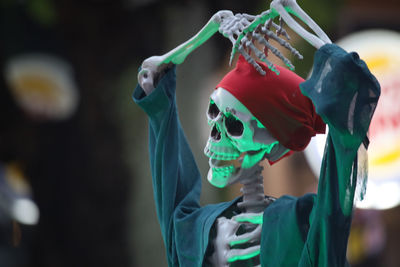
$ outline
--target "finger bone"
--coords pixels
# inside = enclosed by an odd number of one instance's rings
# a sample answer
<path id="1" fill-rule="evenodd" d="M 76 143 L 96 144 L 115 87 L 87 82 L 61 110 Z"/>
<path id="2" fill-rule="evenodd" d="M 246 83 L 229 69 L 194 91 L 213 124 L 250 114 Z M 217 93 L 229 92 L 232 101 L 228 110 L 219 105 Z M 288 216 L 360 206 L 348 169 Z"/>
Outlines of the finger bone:
<path id="1" fill-rule="evenodd" d="M 229 243 L 231 247 L 238 244 L 250 243 L 259 242 L 261 238 L 262 227 L 263 226 L 259 225 L 252 231 L 241 235 L 235 235 L 229 239 Z"/>
<path id="2" fill-rule="evenodd" d="M 239 52 L 244 56 L 245 60 L 255 68 L 260 74 L 264 76 L 266 73 L 260 66 L 245 50 L 241 44 L 239 47 Z"/>
<path id="3" fill-rule="evenodd" d="M 265 55 L 265 54 L 255 47 L 253 43 L 249 41 L 247 41 L 246 44 L 246 46 L 250 48 L 256 55 L 259 59 L 266 63 L 269 69 L 270 69 L 276 73 L 279 74 L 279 72 L 270 61 L 268 61 Z"/>
<path id="4" fill-rule="evenodd" d="M 228 262 L 233 262 L 239 260 L 243 260 L 247 259 L 252 258 L 259 255 L 260 251 L 260 245 L 256 245 L 258 246 L 254 246 L 244 249 L 234 249 L 230 250 L 227 254 L 228 260 Z"/>
<path id="5" fill-rule="evenodd" d="M 283 27 L 283 20 L 280 19 L 280 25 L 275 24 L 277 23 L 272 22 L 272 25 L 276 30 L 277 35 L 282 35 L 288 40 L 290 40 L 291 39 L 289 35 Z"/>
<path id="6" fill-rule="evenodd" d="M 262 36 L 260 34 L 254 33 L 254 37 L 256 37 L 257 41 L 268 48 L 269 50 L 284 62 L 286 66 L 293 70 L 295 68 L 294 66 L 289 59 L 286 58 L 278 49 L 273 46 Z"/>
<path id="7" fill-rule="evenodd" d="M 262 27 L 261 30 L 262 33 L 267 35 L 269 38 L 273 39 L 279 43 L 279 44 L 287 49 L 298 58 L 303 60 L 303 56 L 294 48 L 286 41 L 281 38 L 279 38 L 276 34 L 264 27 Z"/>

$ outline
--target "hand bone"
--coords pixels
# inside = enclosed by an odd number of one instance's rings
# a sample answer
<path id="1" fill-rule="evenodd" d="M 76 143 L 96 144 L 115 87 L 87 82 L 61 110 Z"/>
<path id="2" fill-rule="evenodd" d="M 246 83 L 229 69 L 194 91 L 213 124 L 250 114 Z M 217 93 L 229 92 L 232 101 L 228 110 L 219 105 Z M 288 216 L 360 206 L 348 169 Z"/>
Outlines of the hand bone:
<path id="1" fill-rule="evenodd" d="M 263 220 L 263 212 L 257 213 L 252 213 L 248 212 L 246 213 L 242 213 L 232 217 L 232 221 L 233 220 L 237 222 L 242 223 L 246 222 L 254 224 L 262 224 Z"/>
<path id="2" fill-rule="evenodd" d="M 289 27 L 297 33 L 312 45 L 318 49 L 325 44 L 332 42 L 322 29 L 313 21 L 309 15 L 302 10 L 295 0 L 273 0 L 270 5 L 270 8 L 278 12 L 279 14 Z M 291 10 L 290 13 L 294 14 L 307 24 L 316 34 L 311 33 L 305 29 L 291 17 L 287 10 Z"/>
<path id="3" fill-rule="evenodd" d="M 268 40 L 270 38 L 276 41 L 282 46 L 287 49 L 296 56 L 301 59 L 302 57 L 299 52 L 295 49 L 285 40 L 279 37 L 281 34 L 289 40 L 289 36 L 283 28 L 281 23 L 279 26 L 272 21 L 273 15 L 269 10 L 257 16 L 253 16 L 246 14 L 237 14 L 234 16 L 229 17 L 222 21 L 219 31 L 232 42 L 233 47 L 231 53 L 230 64 L 238 50 L 252 66 L 253 65 L 260 74 L 265 75 L 264 71 L 255 60 L 251 57 L 247 51 L 247 49 L 255 54 L 260 59 L 267 64 L 269 68 L 278 73 L 279 73 L 274 67 L 272 63 L 267 60 L 265 53 L 259 50 L 253 43 L 256 41 L 268 49 L 285 63 L 289 68 L 294 69 L 293 64 L 276 48 L 269 43 Z M 276 29 L 276 33 L 270 30 L 271 26 Z"/>
<path id="4" fill-rule="evenodd" d="M 246 260 L 253 257 L 258 256 L 260 253 L 260 245 L 256 245 L 245 249 L 233 249 L 229 251 L 227 255 L 229 264 L 230 263 L 233 262 L 240 260 Z"/>
<path id="5" fill-rule="evenodd" d="M 235 235 L 241 224 L 233 219 L 235 218 L 241 221 L 247 221 L 242 219 L 246 217 L 246 215 L 243 216 L 235 216 L 231 219 L 221 217 L 217 219 L 217 236 L 213 242 L 214 246 L 214 253 L 211 259 L 213 266 L 228 267 L 230 263 L 241 260 L 245 260 L 259 255 L 260 249 L 259 241 L 260 242 L 262 226 L 258 225 L 251 231 L 241 235 Z M 255 244 L 245 249 L 231 249 L 236 245 L 245 243 Z M 253 213 L 250 217 L 254 215 Z"/>
<path id="6" fill-rule="evenodd" d="M 272 63 L 267 60 L 265 53 L 256 48 L 254 44 L 255 41 L 264 46 L 264 48 L 269 50 L 284 62 L 286 66 L 293 70 L 294 68 L 293 64 L 274 47 L 267 40 L 272 39 L 276 41 L 282 46 L 289 50 L 293 54 L 300 59 L 303 59 L 299 52 L 295 49 L 285 40 L 278 36 L 283 35 L 288 41 L 290 38 L 282 26 L 282 18 L 287 24 L 287 25 L 317 49 L 327 43 L 331 43 L 330 39 L 323 31 L 298 5 L 295 0 L 273 0 L 270 6 L 270 9 L 257 16 L 247 17 L 251 22 L 245 29 L 240 28 L 241 33 L 238 35 L 236 29 L 234 33 L 237 37 L 233 43 L 233 38 L 229 38 L 233 44 L 231 56 L 231 61 L 238 50 L 252 66 L 253 65 L 263 76 L 265 73 L 257 62 L 248 54 L 247 50 L 253 52 L 260 59 L 267 64 L 269 68 L 279 74 L 279 73 L 274 67 Z M 297 23 L 290 15 L 287 10 L 298 17 L 308 25 L 316 34 L 310 33 Z M 279 15 L 280 17 L 280 25 L 274 24 L 273 19 Z M 270 31 L 271 27 L 276 28 L 276 33 Z"/>

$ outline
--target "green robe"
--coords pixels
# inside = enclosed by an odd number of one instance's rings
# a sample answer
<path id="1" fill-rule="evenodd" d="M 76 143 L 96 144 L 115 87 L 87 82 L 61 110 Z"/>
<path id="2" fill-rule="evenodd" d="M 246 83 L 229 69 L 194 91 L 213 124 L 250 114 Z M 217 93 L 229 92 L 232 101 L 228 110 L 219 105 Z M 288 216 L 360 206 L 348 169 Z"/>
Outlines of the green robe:
<path id="1" fill-rule="evenodd" d="M 357 150 L 365 139 L 380 92 L 379 84 L 369 71 L 365 63 L 354 53 L 347 53 L 336 45 L 328 44 L 316 51 L 312 77 L 300 85 L 302 92 L 312 100 L 318 113 L 329 126 L 329 132 L 320 174 L 318 194 L 308 194 L 300 198 L 285 196 L 278 199 L 264 211 L 260 258 L 262 267 L 304 266 L 345 266 L 347 242 L 351 224 L 351 217 L 357 174 Z M 132 97 L 149 116 L 149 127 L 150 157 L 153 186 L 156 209 L 166 249 L 169 266 L 185 266 L 189 267 L 206 265 L 204 260 L 210 240 L 210 232 L 217 217 L 228 210 L 233 209 L 239 200 L 201 207 L 199 203 L 201 187 L 201 177 L 181 127 L 177 114 L 175 94 L 175 67 L 162 78 L 154 91 L 148 97 L 138 85 Z"/>

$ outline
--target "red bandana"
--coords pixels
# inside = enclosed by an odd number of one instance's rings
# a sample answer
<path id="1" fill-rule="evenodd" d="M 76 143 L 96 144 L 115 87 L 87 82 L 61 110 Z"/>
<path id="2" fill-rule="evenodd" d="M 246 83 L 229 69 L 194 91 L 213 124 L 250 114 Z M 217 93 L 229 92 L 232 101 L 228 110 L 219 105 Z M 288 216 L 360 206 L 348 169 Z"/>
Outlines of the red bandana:
<path id="1" fill-rule="evenodd" d="M 321 118 L 315 111 L 312 101 L 301 93 L 299 86 L 304 80 L 293 72 L 285 68 L 278 66 L 274 66 L 281 73 L 277 75 L 264 64 L 260 64 L 266 73 L 265 77 L 261 75 L 240 55 L 236 67 L 225 76 L 217 86 L 225 89 L 238 99 L 270 132 L 281 144 L 290 149 L 296 151 L 302 151 L 308 144 L 312 136 L 317 133 L 325 133 L 325 125 Z"/>

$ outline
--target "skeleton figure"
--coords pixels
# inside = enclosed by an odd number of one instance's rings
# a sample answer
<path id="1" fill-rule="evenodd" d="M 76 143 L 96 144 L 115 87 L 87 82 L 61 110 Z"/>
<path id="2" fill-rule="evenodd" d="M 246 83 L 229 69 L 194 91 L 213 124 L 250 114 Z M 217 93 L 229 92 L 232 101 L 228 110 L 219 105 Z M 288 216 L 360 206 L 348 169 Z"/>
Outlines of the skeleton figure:
<path id="1" fill-rule="evenodd" d="M 291 154 L 290 150 L 302 150 L 312 136 L 319 132 L 323 132 L 325 127 L 320 118 L 316 113 L 310 100 L 299 92 L 298 85 L 304 80 L 292 72 L 277 66 L 280 76 L 268 70 L 265 65 L 261 65 L 268 74 L 263 77 L 241 56 L 235 69 L 228 73 L 219 84 L 217 89 L 211 96 L 207 114 L 211 132 L 209 139 L 205 148 L 205 154 L 209 157 L 210 168 L 207 179 L 215 186 L 222 187 L 238 182 L 242 184 L 243 200 L 237 204 L 241 213 L 231 219 L 219 218 L 217 222 L 217 238 L 214 245 L 215 253 L 213 260 L 218 259 L 216 266 L 225 266 L 224 263 L 246 258 L 259 252 L 260 230 L 264 211 L 272 199 L 264 197 L 263 186 L 259 164 L 262 159 L 267 158 L 269 162 L 276 162 L 286 155 Z M 247 229 L 246 234 L 236 235 L 237 230 L 244 222 Z M 223 244 L 218 235 L 223 232 L 232 232 Z M 238 244 L 253 244 L 245 249 L 231 249 Z"/>
<path id="2" fill-rule="evenodd" d="M 231 218 L 221 217 L 217 219 L 217 235 L 214 241 L 214 253 L 211 259 L 213 266 L 228 266 L 228 262 L 247 258 L 253 255 L 258 255 L 260 248 L 259 244 L 261 233 L 261 227 L 263 211 L 272 199 L 264 197 L 263 182 L 259 162 L 266 156 L 272 160 L 276 160 L 289 151 L 281 145 L 256 118 L 252 115 L 250 111 L 231 94 L 223 88 L 219 87 L 211 96 L 210 104 L 207 112 L 208 122 L 211 128 L 211 133 L 204 152 L 210 158 L 209 162 L 210 168 L 208 175 L 208 182 L 217 187 L 223 187 L 238 182 L 242 183 L 243 201 L 237 205 L 244 212 Z M 236 233 L 243 222 L 248 222 L 246 226 L 249 232 L 238 236 Z M 253 245 L 245 249 L 230 249 L 235 245 L 246 243 Z"/>
<path id="3" fill-rule="evenodd" d="M 279 228 L 277 221 L 294 215 L 270 215 L 288 199 L 281 199 L 272 205 L 273 198 L 264 196 L 261 161 L 266 158 L 272 163 L 290 154 L 292 150 L 303 150 L 313 135 L 323 130 L 321 118 L 317 115 L 310 100 L 300 93 L 298 86 L 303 80 L 288 70 L 273 65 L 266 59 L 266 55 L 252 44 L 255 40 L 281 59 L 291 70 L 295 67 L 277 49 L 268 43 L 268 38 L 274 39 L 296 56 L 302 57 L 288 42 L 277 35 L 288 37 L 283 28 L 272 21 L 278 15 L 293 29 L 318 49 L 330 41 L 320 28 L 298 6 L 294 0 L 274 0 L 271 4 L 271 9 L 257 16 L 242 14 L 233 15 L 230 11 L 219 11 L 196 36 L 165 55 L 152 57 L 144 61 L 138 77 L 140 88 L 135 91 L 134 98 L 144 108 L 151 118 L 150 132 L 151 143 L 153 182 L 156 201 L 160 206 L 157 210 L 169 255 L 168 264 L 183 266 L 265 266 L 277 263 L 288 266 L 344 266 L 348 228 L 354 195 L 356 171 L 353 162 L 357 163 L 357 156 L 349 157 L 345 173 L 339 173 L 338 177 L 347 177 L 348 181 L 329 182 L 334 189 L 332 193 L 322 185 L 318 194 L 325 194 L 320 201 L 316 196 L 306 196 L 300 201 L 290 202 L 285 209 L 290 210 L 295 206 L 296 222 L 302 233 L 294 231 L 290 241 L 301 244 L 296 248 L 283 250 L 279 240 L 284 238 L 286 233 L 274 231 L 269 233 L 268 227 Z M 196 167 L 192 161 L 185 158 L 188 149 L 180 131 L 179 121 L 175 121 L 176 111 L 166 107 L 175 105 L 170 88 L 174 82 L 164 81 L 175 64 L 180 64 L 191 51 L 206 40 L 218 30 L 233 43 L 232 56 L 238 51 L 242 54 L 234 71 L 226 76 L 211 96 L 207 114 L 211 134 L 203 152 L 209 157 L 210 168 L 207 179 L 213 185 L 219 188 L 241 182 L 243 197 L 230 203 L 201 208 L 198 204 L 197 180 L 193 178 L 186 181 L 184 175 L 197 175 L 191 170 Z M 331 241 L 321 244 L 320 237 L 333 239 L 336 228 L 324 235 L 324 227 L 330 229 L 332 223 L 319 217 L 332 216 L 332 210 L 345 217 L 344 237 L 332 249 Z M 356 80 L 368 80 L 370 89 L 366 97 L 373 99 L 363 111 L 369 124 L 379 93 L 375 80 L 364 70 L 365 66 L 357 62 L 363 69 L 359 71 L 368 77 Z M 329 57 L 316 75 L 319 81 L 313 81 L 313 87 L 318 86 L 317 92 L 321 93 L 323 87 L 322 82 L 337 67 Z M 270 243 L 281 255 L 274 259 L 263 254 L 260 249 Z M 304 20 L 317 35 L 312 34 L 305 30 L 289 15 L 288 11 Z M 261 110 L 253 107 L 252 101 L 267 101 L 272 97 L 274 102 L 267 102 L 272 107 Z M 326 95 L 315 95 L 305 82 L 303 93 L 317 102 Z M 194 235 L 204 235 L 200 245 L 187 236 L 180 236 L 189 231 Z M 261 85 L 276 84 L 269 95 L 263 96 Z M 177 157 L 161 156 L 177 143 Z M 169 115 L 161 121 L 162 113 L 153 109 L 163 106 Z M 344 54 L 343 58 L 350 57 L 340 50 L 325 47 L 324 53 L 333 49 L 333 54 Z M 176 172 L 177 179 L 169 181 L 161 176 Z M 359 92 L 352 97 L 350 107 L 357 106 Z M 321 114 L 330 126 L 335 126 L 323 109 Z M 266 64 L 255 61 L 247 52 L 251 51 Z M 359 111 L 355 107 L 346 117 L 351 118 Z M 150 104 L 149 99 L 159 99 L 160 103 Z M 279 99 L 283 89 L 286 102 Z M 169 128 L 177 128 L 179 133 L 170 132 Z M 293 116 L 300 119 L 290 122 Z M 324 89 L 323 94 L 333 94 Z M 249 100 L 249 94 L 257 97 Z M 168 194 L 176 194 L 168 200 Z M 154 91 L 160 82 L 159 91 Z M 289 226 L 294 221 L 288 218 Z M 166 98 L 171 98 L 170 102 L 164 102 Z M 343 134 L 340 138 L 351 138 Z M 325 205 L 329 211 L 321 209 Z M 319 249 L 313 246 L 326 246 Z M 165 130 L 164 137 L 159 134 Z M 275 28 L 276 34 L 270 29 Z"/>

